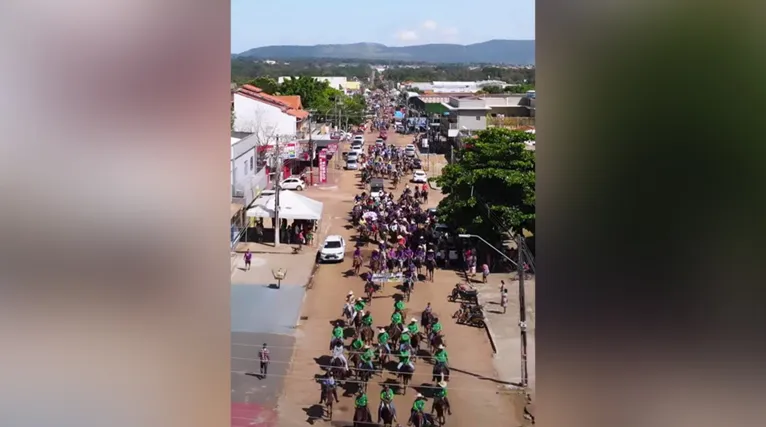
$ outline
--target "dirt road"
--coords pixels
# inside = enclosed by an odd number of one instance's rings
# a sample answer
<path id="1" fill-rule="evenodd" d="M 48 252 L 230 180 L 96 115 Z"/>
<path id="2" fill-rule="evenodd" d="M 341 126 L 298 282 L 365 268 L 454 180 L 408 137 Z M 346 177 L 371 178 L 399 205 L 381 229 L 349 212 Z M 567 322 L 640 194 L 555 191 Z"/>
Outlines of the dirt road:
<path id="1" fill-rule="evenodd" d="M 280 426 L 327 425 L 350 425 L 353 417 L 353 397 L 356 387 L 352 385 L 343 395 L 343 389 L 339 389 L 340 403 L 335 405 L 332 423 L 322 419 L 323 410 L 318 404 L 320 391 L 315 377 L 323 372 L 319 365 L 329 363 L 328 348 L 332 328 L 331 322 L 340 317 L 345 294 L 351 289 L 357 295 L 363 295 L 363 279 L 348 274 L 351 269 L 353 245 L 348 244 L 346 260 L 342 263 L 321 265 L 313 287 L 307 294 L 296 335 L 295 347 L 278 408 Z M 492 363 L 492 350 L 485 330 L 456 324 L 450 317 L 458 309 L 457 304 L 448 302 L 446 297 L 458 279 L 454 271 L 437 269 L 434 282 L 418 282 L 407 306 L 407 319 L 414 317 L 419 318 L 422 310 L 429 301 L 443 322 L 452 373 L 448 389 L 454 415 L 447 417 L 447 426 L 516 426 L 520 416 L 511 403 L 511 396 L 503 392 Z M 353 231 L 345 227 L 354 195 L 360 192 L 358 173 L 351 171 L 343 171 L 333 191 L 308 190 L 306 195 L 325 202 L 324 224 L 328 224 L 326 232 L 343 235 L 350 243 Z M 432 365 L 418 358 L 412 383 L 404 396 L 400 389 L 394 400 L 402 426 L 406 423 L 415 396 L 419 391 L 429 398 L 427 409 L 431 408 L 431 390 L 422 386 L 430 386 Z M 392 294 L 399 292 L 390 284 L 386 284 L 382 293 L 377 295 L 370 307 L 376 327 L 388 324 L 393 308 Z M 380 382 L 395 380 L 395 375 L 389 371 L 372 378 L 367 390 L 373 415 L 379 403 Z M 390 133 L 389 141 L 401 147 L 411 142 L 412 137 Z M 428 207 L 436 206 L 441 195 L 432 190 Z M 374 144 L 376 134 L 366 134 L 366 144 Z"/>

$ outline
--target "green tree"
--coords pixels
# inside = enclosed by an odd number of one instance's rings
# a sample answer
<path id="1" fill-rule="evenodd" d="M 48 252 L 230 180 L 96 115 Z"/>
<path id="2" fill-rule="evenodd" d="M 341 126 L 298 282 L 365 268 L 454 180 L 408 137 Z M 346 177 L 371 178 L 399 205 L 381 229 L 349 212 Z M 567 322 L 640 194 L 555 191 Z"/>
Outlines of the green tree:
<path id="1" fill-rule="evenodd" d="M 469 141 L 464 149 L 458 150 L 456 162 L 444 167 L 442 174 L 437 180 L 446 196 L 438 205 L 440 219 L 462 233 L 477 234 L 495 245 L 508 237 L 503 234 L 511 231 L 515 233 L 525 229 L 534 233 L 535 205 L 535 152 L 528 149 L 524 141 L 534 140 L 534 134 L 500 128 L 492 128 L 478 133 L 477 139 Z"/>
<path id="2" fill-rule="evenodd" d="M 485 86 L 482 88 L 482 92 L 489 94 L 498 94 L 503 93 L 503 89 L 504 90 L 502 86 L 490 85 L 489 86 Z"/>
<path id="3" fill-rule="evenodd" d="M 296 78 L 286 78 L 279 87 L 279 93 L 282 95 L 299 95 L 305 109 L 319 109 L 325 106 L 329 96 L 331 89 L 326 81 L 320 81 L 308 76 L 300 76 Z"/>
<path id="4" fill-rule="evenodd" d="M 261 89 L 265 92 L 272 95 L 279 94 L 280 86 L 276 79 L 270 77 L 260 76 L 262 77 L 257 77 L 246 82 L 246 83 L 257 87 Z"/>
<path id="5" fill-rule="evenodd" d="M 505 87 L 503 90 L 508 93 L 521 94 L 525 93 L 530 90 L 534 90 L 535 89 L 534 85 L 530 84 L 526 84 L 522 83 L 523 84 L 510 85 Z"/>

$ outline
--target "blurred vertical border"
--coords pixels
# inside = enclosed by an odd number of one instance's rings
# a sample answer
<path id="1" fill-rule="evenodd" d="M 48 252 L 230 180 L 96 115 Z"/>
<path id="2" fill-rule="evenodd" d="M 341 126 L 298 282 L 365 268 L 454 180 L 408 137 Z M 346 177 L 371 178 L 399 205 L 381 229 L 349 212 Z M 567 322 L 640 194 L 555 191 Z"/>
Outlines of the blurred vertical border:
<path id="1" fill-rule="evenodd" d="M 230 424 L 230 276 L 229 253 L 230 209 L 229 154 L 230 8 L 229 1 L 80 1 L 72 2 L 5 2 L 0 8 L 0 44 L 4 59 L 0 68 L 0 151 L 0 343 L 0 425 L 6 426 L 221 427 Z"/>

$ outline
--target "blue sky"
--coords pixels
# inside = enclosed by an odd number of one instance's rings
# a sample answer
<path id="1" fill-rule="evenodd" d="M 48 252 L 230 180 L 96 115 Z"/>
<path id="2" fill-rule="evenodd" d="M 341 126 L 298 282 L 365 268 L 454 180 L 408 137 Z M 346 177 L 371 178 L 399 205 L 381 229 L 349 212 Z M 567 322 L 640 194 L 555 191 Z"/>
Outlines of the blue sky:
<path id="1" fill-rule="evenodd" d="M 274 1 L 250 0 L 231 0 L 231 53 L 238 53 L 256 47 L 272 45 L 305 45 L 365 42 L 375 42 L 393 46 L 400 46 L 431 43 L 452 43 L 467 44 L 496 39 L 534 39 L 535 0 L 420 0 L 389 0 L 381 2 L 364 2 L 345 0 L 316 1 L 312 0 Z"/>

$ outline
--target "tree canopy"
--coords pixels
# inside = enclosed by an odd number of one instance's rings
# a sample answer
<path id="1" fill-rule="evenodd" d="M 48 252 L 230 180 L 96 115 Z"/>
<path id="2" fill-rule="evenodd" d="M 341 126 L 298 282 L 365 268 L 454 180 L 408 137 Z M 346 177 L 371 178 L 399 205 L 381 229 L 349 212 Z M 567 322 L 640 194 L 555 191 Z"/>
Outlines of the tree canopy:
<path id="1" fill-rule="evenodd" d="M 475 234 L 494 244 L 506 239 L 508 232 L 518 233 L 524 228 L 534 233 L 535 211 L 535 152 L 527 149 L 525 141 L 534 140 L 534 134 L 500 128 L 492 128 L 478 133 L 477 139 L 469 141 L 463 149 L 458 150 L 455 162 L 444 167 L 437 181 L 446 197 L 439 203 L 438 209 L 440 220 L 462 233 Z"/>
<path id="2" fill-rule="evenodd" d="M 522 67 L 499 67 L 495 66 L 473 67 L 463 64 L 456 65 L 422 66 L 417 68 L 411 67 L 399 67 L 386 69 L 383 73 L 384 78 L 395 82 L 412 81 L 424 82 L 431 81 L 467 81 L 498 80 L 510 83 L 524 83 L 533 84 L 535 80 L 535 69 Z"/>
<path id="3" fill-rule="evenodd" d="M 339 118 L 345 122 L 347 117 L 349 124 L 357 125 L 361 123 L 366 109 L 366 105 L 363 97 L 359 95 L 347 96 L 341 91 L 330 87 L 328 82 L 317 80 L 311 77 L 299 76 L 299 77 L 285 79 L 282 84 L 278 85 L 276 93 L 282 95 L 300 95 L 304 109 L 313 111 L 313 116 L 320 120 L 335 119 Z"/>

